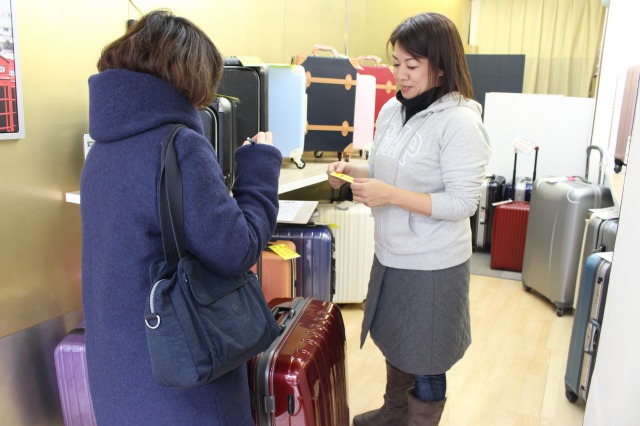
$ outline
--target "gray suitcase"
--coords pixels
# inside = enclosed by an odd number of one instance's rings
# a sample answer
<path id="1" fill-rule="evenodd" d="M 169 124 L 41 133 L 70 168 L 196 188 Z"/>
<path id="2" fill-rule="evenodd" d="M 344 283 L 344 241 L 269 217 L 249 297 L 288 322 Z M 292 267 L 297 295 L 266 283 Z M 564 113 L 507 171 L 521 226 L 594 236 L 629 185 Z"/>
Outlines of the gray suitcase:
<path id="1" fill-rule="evenodd" d="M 587 223 L 582 255 L 583 263 L 585 262 L 588 256 L 594 253 L 612 251 L 614 250 L 618 225 L 618 218 L 604 219 L 592 214 L 589 214 Z"/>
<path id="2" fill-rule="evenodd" d="M 522 282 L 526 291 L 534 290 L 548 299 L 556 305 L 557 316 L 562 316 L 566 308 L 572 308 L 574 299 L 584 232 L 584 224 L 590 209 L 607 207 L 614 205 L 610 190 L 600 184 L 602 177 L 602 149 L 591 145 L 587 150 L 587 169 L 584 179 L 579 177 L 561 178 L 541 178 L 534 181 L 525 245 L 522 273 Z M 590 152 L 595 149 L 600 153 L 600 174 L 597 185 L 587 181 Z"/>
<path id="3" fill-rule="evenodd" d="M 611 262 L 596 254 L 589 255 L 584 264 L 576 308 L 573 323 L 565 375 L 565 393 L 568 400 L 574 402 L 580 399 L 586 402 L 597 353 L 599 337 L 602 323 L 610 273 Z"/>

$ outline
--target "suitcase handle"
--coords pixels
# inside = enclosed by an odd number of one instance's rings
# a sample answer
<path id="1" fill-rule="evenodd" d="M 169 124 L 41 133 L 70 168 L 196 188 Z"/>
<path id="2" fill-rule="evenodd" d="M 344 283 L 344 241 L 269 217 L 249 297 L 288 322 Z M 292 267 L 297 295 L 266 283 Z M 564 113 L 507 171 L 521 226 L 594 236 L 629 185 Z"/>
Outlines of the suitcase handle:
<path id="1" fill-rule="evenodd" d="M 595 145 L 591 145 L 587 147 L 586 153 L 587 152 L 585 172 L 585 180 L 589 183 L 589 175 L 590 155 L 592 150 L 597 150 L 599 153 L 599 169 L 597 181 L 598 186 L 604 184 L 603 173 L 603 150 L 599 146 Z"/>
<path id="2" fill-rule="evenodd" d="M 312 50 L 312 56 L 316 56 L 317 52 L 320 51 L 327 51 L 331 53 L 333 57 L 338 57 L 340 56 L 335 48 L 327 45 L 315 44 Z"/>
<path id="3" fill-rule="evenodd" d="M 296 313 L 295 309 L 291 307 L 283 306 L 277 306 L 273 308 L 272 308 L 271 312 L 276 319 L 282 314 L 286 312 L 287 316 L 290 318 L 294 317 Z"/>
<path id="4" fill-rule="evenodd" d="M 512 185 L 514 189 L 514 195 L 515 193 L 516 176 L 517 160 L 518 152 L 516 148 L 514 151 L 514 165 L 513 170 Z M 534 148 L 535 152 L 532 182 L 536 180 L 537 168 L 538 157 L 539 147 L 537 146 Z"/>
<path id="5" fill-rule="evenodd" d="M 362 55 L 357 58 L 357 60 L 360 65 L 364 65 L 364 61 L 373 61 L 375 64 L 375 66 L 382 66 L 382 61 L 380 57 L 373 55 Z"/>

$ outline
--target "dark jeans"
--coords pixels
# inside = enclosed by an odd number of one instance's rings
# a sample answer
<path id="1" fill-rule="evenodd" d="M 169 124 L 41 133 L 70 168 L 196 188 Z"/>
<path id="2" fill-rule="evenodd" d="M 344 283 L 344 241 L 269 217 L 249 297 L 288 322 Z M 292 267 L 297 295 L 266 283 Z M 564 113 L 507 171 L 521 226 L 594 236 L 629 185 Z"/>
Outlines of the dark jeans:
<path id="1" fill-rule="evenodd" d="M 422 401 L 431 402 L 441 401 L 445 399 L 446 391 L 446 377 L 445 373 L 440 375 L 414 375 L 415 382 L 415 386 L 413 390 L 413 396 Z"/>

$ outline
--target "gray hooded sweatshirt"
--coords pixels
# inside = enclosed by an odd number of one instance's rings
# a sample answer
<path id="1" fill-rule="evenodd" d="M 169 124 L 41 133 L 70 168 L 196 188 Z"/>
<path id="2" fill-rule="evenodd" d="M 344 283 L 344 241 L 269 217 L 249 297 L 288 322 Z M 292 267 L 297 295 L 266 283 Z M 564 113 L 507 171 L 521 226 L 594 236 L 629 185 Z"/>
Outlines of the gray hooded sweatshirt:
<path id="1" fill-rule="evenodd" d="M 413 117 L 404 125 L 404 106 L 394 97 L 383 106 L 378 117 L 376 134 L 367 166 L 371 177 L 406 190 L 431 194 L 432 213 L 430 217 L 390 205 L 372 208 L 375 225 L 375 252 L 378 259 L 385 266 L 403 269 L 426 270 L 440 270 L 458 265 L 469 259 L 472 253 L 470 223 L 469 218 L 475 211 L 480 198 L 481 184 L 485 176 L 491 150 L 488 135 L 482 123 L 480 103 L 462 98 L 458 93 L 449 93 Z"/>

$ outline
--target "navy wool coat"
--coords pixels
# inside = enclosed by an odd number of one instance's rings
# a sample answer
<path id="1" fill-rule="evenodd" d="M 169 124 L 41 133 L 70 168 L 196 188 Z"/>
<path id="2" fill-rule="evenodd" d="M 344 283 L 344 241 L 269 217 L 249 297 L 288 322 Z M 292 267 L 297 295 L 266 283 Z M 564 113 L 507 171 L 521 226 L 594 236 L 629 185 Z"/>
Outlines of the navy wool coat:
<path id="1" fill-rule="evenodd" d="M 202 126 L 197 110 L 167 82 L 151 75 L 123 70 L 107 70 L 89 78 L 90 107 L 89 132 L 95 142 L 86 159 L 81 179 L 82 255 L 82 285 L 86 332 L 89 381 L 96 418 L 100 425 L 252 425 L 246 367 L 238 368 L 211 384 L 193 390 L 181 390 L 159 386 L 153 379 L 145 334 L 144 313 L 146 298 L 151 287 L 149 265 L 163 256 L 158 210 L 157 189 L 162 141 L 167 137 L 171 122 L 187 125 L 179 133 L 175 142 L 183 181 L 183 196 L 186 249 L 200 258 L 205 265 L 223 275 L 237 274 L 252 267 L 274 231 L 278 209 L 277 188 L 282 157 L 277 149 L 265 144 L 247 145 L 236 150 L 236 177 L 232 197 L 227 189 L 213 149 L 202 134 Z"/>

